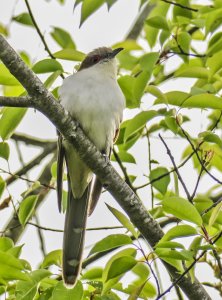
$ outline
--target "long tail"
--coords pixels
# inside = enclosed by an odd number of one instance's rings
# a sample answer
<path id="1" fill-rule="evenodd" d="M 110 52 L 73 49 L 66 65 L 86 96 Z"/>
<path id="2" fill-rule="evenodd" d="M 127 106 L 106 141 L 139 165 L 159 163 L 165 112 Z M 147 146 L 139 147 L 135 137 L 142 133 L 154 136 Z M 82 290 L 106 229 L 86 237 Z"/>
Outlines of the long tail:
<path id="1" fill-rule="evenodd" d="M 64 282 L 67 287 L 73 287 L 76 283 L 79 274 L 81 270 L 82 258 L 86 225 L 86 223 L 88 212 L 88 208 L 89 196 L 90 184 L 86 189 L 82 197 L 78 199 L 74 199 L 72 192 L 70 187 L 69 189 L 68 196 L 68 200 L 65 221 L 64 233 L 63 242 L 63 276 Z"/>

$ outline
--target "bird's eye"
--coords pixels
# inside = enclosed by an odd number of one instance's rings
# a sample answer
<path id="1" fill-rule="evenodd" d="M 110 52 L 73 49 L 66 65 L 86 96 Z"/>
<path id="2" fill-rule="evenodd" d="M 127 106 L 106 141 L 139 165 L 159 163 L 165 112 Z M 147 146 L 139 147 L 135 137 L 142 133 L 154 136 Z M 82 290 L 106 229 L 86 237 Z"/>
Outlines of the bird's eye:
<path id="1" fill-rule="evenodd" d="M 99 55 L 95 55 L 94 57 L 93 55 L 93 62 L 96 63 L 100 60 L 100 56 Z"/>

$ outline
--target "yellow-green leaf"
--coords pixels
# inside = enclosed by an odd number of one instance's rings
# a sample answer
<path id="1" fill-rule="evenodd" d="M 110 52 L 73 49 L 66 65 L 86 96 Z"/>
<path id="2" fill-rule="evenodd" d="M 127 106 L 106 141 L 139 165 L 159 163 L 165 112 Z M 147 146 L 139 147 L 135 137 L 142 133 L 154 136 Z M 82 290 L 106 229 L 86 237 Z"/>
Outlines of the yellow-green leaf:
<path id="1" fill-rule="evenodd" d="M 26 198 L 21 202 L 18 214 L 19 220 L 22 225 L 25 225 L 26 223 L 31 217 L 34 211 L 35 207 L 36 204 L 38 199 L 38 195 L 31 195 Z"/>
<path id="2" fill-rule="evenodd" d="M 33 71 L 37 74 L 53 72 L 58 71 L 63 71 L 63 69 L 60 63 L 54 59 L 43 59 L 35 64 L 32 68 Z"/>
<path id="3" fill-rule="evenodd" d="M 66 60 L 77 61 L 82 61 L 84 59 L 85 55 L 85 54 L 79 51 L 72 49 L 65 49 L 58 51 L 53 54 L 55 58 Z"/>
<path id="4" fill-rule="evenodd" d="M 179 218 L 193 223 L 198 225 L 201 226 L 203 221 L 199 213 L 193 204 L 192 204 L 187 200 L 183 198 L 179 197 L 165 197 L 162 202 L 163 208 L 167 213 L 170 213 Z"/>

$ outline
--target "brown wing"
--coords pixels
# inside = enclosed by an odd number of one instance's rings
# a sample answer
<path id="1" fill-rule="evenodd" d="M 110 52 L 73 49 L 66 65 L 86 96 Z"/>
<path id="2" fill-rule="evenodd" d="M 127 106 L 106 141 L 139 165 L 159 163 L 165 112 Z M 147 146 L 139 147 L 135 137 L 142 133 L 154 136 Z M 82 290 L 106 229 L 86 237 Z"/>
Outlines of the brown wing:
<path id="1" fill-rule="evenodd" d="M 63 182 L 63 173 L 64 161 L 65 153 L 64 148 L 62 144 L 62 137 L 60 133 L 58 133 L 58 146 L 57 163 L 57 197 L 59 212 L 61 212 L 62 200 Z"/>

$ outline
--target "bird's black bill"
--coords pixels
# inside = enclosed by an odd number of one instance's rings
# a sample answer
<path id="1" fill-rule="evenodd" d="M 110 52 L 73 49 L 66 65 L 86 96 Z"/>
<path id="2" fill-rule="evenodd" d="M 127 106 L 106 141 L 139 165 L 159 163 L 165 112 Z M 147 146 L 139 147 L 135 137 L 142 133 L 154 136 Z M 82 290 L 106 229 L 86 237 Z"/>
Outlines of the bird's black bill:
<path id="1" fill-rule="evenodd" d="M 125 48 L 116 48 L 118 49 L 114 49 L 111 55 L 113 57 L 115 57 L 118 53 L 124 49 Z"/>

